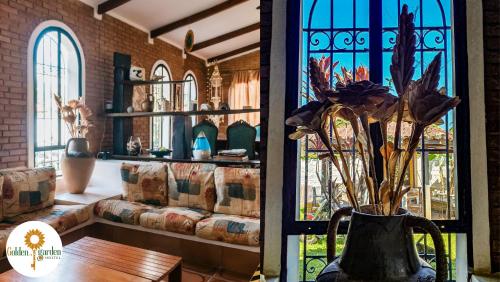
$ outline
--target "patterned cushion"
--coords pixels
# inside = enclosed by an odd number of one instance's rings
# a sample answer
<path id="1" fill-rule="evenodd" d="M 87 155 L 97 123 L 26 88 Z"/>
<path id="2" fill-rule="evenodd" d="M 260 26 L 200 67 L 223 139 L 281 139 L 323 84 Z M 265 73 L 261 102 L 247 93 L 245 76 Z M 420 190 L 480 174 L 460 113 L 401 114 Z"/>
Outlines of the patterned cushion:
<path id="1" fill-rule="evenodd" d="M 202 220 L 196 225 L 196 235 L 201 238 L 221 241 L 229 243 L 254 246 L 258 246 L 259 244 L 260 220 L 255 218 L 236 216 L 219 214 L 215 214 L 210 217 Z"/>
<path id="2" fill-rule="evenodd" d="M 12 228 L 8 228 L 10 229 L 0 230 L 0 256 L 4 256 L 6 248 L 6 244 L 8 237 L 12 231 L 14 229 Z"/>
<path id="3" fill-rule="evenodd" d="M 250 169 L 223 167 L 220 167 L 215 170 L 215 180 L 217 195 L 217 200 L 214 211 L 218 213 L 236 215 L 259 218 L 260 216 L 260 169 Z"/>
<path id="4" fill-rule="evenodd" d="M 0 224 L 0 229 L 7 230 L 28 221 L 41 221 L 46 223 L 53 227 L 59 234 L 87 221 L 90 217 L 90 210 L 88 206 L 84 205 L 55 205 L 45 209 L 23 214 L 10 218 L 4 219 Z"/>
<path id="5" fill-rule="evenodd" d="M 165 206 L 167 202 L 166 181 L 167 183 L 167 165 L 162 163 L 132 164 L 123 163 L 121 167 L 121 175 L 123 183 L 123 198 L 132 202 L 139 202 L 148 204 Z"/>
<path id="6" fill-rule="evenodd" d="M 111 221 L 122 223 L 137 225 L 139 224 L 139 218 L 142 213 L 152 208 L 150 206 L 135 202 L 130 202 L 122 200 L 102 200 L 97 203 L 94 208 L 94 213 L 98 216 Z"/>
<path id="7" fill-rule="evenodd" d="M 140 225 L 147 228 L 171 231 L 173 232 L 194 235 L 195 231 L 195 227 L 198 222 L 204 218 L 208 217 L 210 213 L 204 210 L 181 207 L 166 207 L 168 208 L 156 209 L 152 209 L 140 215 Z"/>
<path id="8" fill-rule="evenodd" d="M 0 256 L 4 255 L 7 240 L 9 235 L 16 226 L 28 221 L 42 221 L 52 226 L 57 232 L 61 233 L 87 221 L 90 217 L 90 211 L 88 206 L 82 205 L 54 205 L 54 206 L 33 212 L 19 215 L 11 218 L 5 219 L 0 223 Z"/>
<path id="9" fill-rule="evenodd" d="M 12 217 L 20 214 L 42 209 L 53 205 L 55 196 L 56 176 L 54 168 L 39 168 L 35 169 L 20 168 L 8 170 L 1 170 L 0 175 L 4 177 L 2 191 L 3 198 L 2 203 L 3 217 Z"/>
<path id="10" fill-rule="evenodd" d="M 215 201 L 214 171 L 217 166 L 212 164 L 188 163 L 173 163 L 169 165 L 168 182 L 168 186 L 169 206 L 188 207 L 202 209 L 211 212 L 213 212 Z"/>

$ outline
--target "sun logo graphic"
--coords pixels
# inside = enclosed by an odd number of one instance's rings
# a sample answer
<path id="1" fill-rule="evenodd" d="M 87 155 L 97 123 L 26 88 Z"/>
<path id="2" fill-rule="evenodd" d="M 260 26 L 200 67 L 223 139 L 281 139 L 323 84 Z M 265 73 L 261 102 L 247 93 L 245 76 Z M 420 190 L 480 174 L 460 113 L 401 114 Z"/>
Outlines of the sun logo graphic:
<path id="1" fill-rule="evenodd" d="M 24 242 L 26 246 L 32 250 L 33 254 L 33 261 L 31 265 L 31 266 L 35 271 L 36 269 L 36 250 L 40 249 L 44 244 L 45 242 L 45 236 L 42 232 L 37 229 L 33 229 L 33 230 L 28 231 L 25 236 L 25 240 Z M 41 259 L 43 259 L 43 256 L 41 256 Z"/>
<path id="2" fill-rule="evenodd" d="M 17 226 L 9 235 L 6 246 L 6 254 L 9 262 L 15 271 L 25 276 L 32 277 L 39 277 L 47 275 L 55 269 L 62 258 L 62 253 L 63 249 L 61 240 L 57 232 L 49 225 L 45 223 L 37 221 L 30 221 Z"/>

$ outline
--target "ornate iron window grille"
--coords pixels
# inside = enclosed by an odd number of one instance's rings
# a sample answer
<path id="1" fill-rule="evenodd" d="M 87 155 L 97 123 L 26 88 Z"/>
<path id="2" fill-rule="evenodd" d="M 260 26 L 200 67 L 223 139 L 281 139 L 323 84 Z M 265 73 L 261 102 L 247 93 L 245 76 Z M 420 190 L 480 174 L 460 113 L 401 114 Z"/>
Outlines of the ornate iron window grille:
<path id="1" fill-rule="evenodd" d="M 287 28 L 287 69 L 300 68 L 296 58 L 324 55 L 332 56 L 332 64 L 335 60 L 334 56 L 352 55 L 352 69 L 359 65 L 356 61 L 360 54 L 369 54 L 370 80 L 387 84 L 383 66 L 391 63 L 385 60 L 390 57 L 397 32 L 397 26 L 386 24 L 382 21 L 384 5 L 391 2 L 394 10 L 400 11 L 403 1 L 377 1 L 373 0 L 363 1 L 352 0 L 352 27 L 335 27 L 333 17 L 335 0 L 310 0 L 310 10 L 304 8 L 304 15 L 300 15 L 300 1 L 288 1 Z M 422 73 L 426 65 L 427 53 L 442 52 L 445 64 L 442 74 L 444 80 L 441 84 L 448 89 L 450 93 L 455 93 L 465 101 L 457 111 L 456 124 L 460 126 L 455 129 L 454 139 L 468 140 L 468 102 L 466 88 L 459 89 L 466 85 L 467 71 L 456 67 L 466 64 L 464 18 L 464 2 L 449 0 L 445 3 L 449 8 L 449 18 L 446 17 L 443 1 L 437 0 L 420 0 L 408 4 L 413 8 L 416 16 L 417 54 L 420 58 L 417 62 L 417 73 Z M 469 173 L 468 148 L 461 152 L 459 144 L 452 146 L 449 139 L 450 123 L 453 113 L 444 116 L 445 145 L 436 148 L 428 147 L 425 135 L 417 152 L 421 157 L 420 159 L 423 200 L 426 196 L 426 154 L 445 154 L 446 204 L 446 214 L 443 219 L 435 221 L 445 234 L 449 249 L 455 247 L 452 233 L 470 233 L 470 204 L 468 197 L 470 190 L 470 183 L 467 179 Z M 325 234 L 327 221 L 311 221 L 307 219 L 308 203 L 308 163 L 309 155 L 324 151 L 309 148 L 309 139 L 304 140 L 304 184 L 302 203 L 304 212 L 298 204 L 296 185 L 297 179 L 286 172 L 297 171 L 298 156 L 297 145 L 285 138 L 285 150 L 296 153 L 285 157 L 285 181 L 283 223 L 282 265 L 286 265 L 287 235 L 303 235 Z M 307 239 L 302 240 L 300 280 L 307 281 L 312 278 L 307 275 L 320 270 L 318 266 L 310 267 L 315 261 L 324 266 L 326 262 L 325 255 L 307 252 Z M 287 74 L 287 105 L 286 114 L 289 115 L 294 106 L 310 98 L 310 87 L 303 87 L 306 99 L 297 97 L 298 90 L 295 84 L 301 77 Z M 452 150 L 457 150 L 457 159 L 464 167 L 456 167 L 460 185 L 455 190 L 456 204 L 452 208 L 451 186 L 450 179 L 452 174 L 450 164 Z M 314 11 L 319 2 L 330 2 L 330 17 L 326 19 L 326 26 L 317 27 L 312 24 Z M 356 13 L 359 7 L 358 2 L 370 4 L 368 26 L 357 26 Z M 434 258 L 426 236 L 421 236 L 416 239 L 421 257 L 431 262 Z M 424 25 L 424 8 L 432 4 L 440 16 L 441 24 Z M 331 212 L 331 199 L 332 187 L 330 182 L 327 189 L 328 211 Z M 449 255 L 449 279 L 454 280 L 451 257 Z M 355 166 L 355 149 L 345 150 L 352 153 L 353 169 Z M 300 29 L 297 19 L 303 17 L 304 27 Z M 334 70 L 330 70 L 330 85 L 334 82 L 333 74 Z M 304 74 L 306 84 L 309 70 L 305 67 Z M 450 82 L 450 74 L 454 74 L 455 83 Z M 303 43 L 301 55 L 298 41 Z M 455 73 L 449 69 L 453 63 L 455 67 Z M 346 226 L 345 222 L 341 228 L 346 233 Z M 313 190 L 313 202 L 317 199 Z M 332 165 L 328 167 L 331 176 Z M 286 273 L 282 271 L 282 277 L 286 277 Z M 425 211 L 427 203 L 423 201 Z M 453 18 L 454 27 L 450 26 Z M 455 62 L 449 62 L 452 57 Z M 325 4 L 320 7 L 325 9 Z"/>
<path id="2" fill-rule="evenodd" d="M 77 99 L 82 96 L 82 64 L 81 55 L 75 41 L 69 33 L 63 29 L 58 27 L 48 27 L 39 34 L 35 41 L 33 53 L 33 66 L 34 107 L 33 111 L 34 129 L 34 167 L 54 166 L 58 172 L 60 169 L 60 159 L 66 143 L 65 137 L 69 137 L 63 132 L 64 128 L 61 116 L 54 103 L 52 96 L 54 94 L 65 99 Z M 70 73 L 69 68 L 62 67 L 65 62 L 69 64 L 71 60 L 76 60 L 76 74 Z M 76 79 L 76 86 L 75 93 L 71 92 L 68 86 L 70 79 Z M 66 50 L 63 55 L 62 47 L 63 40 L 68 41 L 73 50 Z M 71 54 L 77 58 L 70 58 Z M 55 123 L 57 128 L 53 128 Z"/>

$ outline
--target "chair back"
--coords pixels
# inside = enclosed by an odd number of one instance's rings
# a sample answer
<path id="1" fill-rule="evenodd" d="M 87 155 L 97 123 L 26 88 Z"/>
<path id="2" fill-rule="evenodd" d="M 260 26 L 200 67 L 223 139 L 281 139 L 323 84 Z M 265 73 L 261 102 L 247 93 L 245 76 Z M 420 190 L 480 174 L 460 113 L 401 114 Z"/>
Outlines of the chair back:
<path id="1" fill-rule="evenodd" d="M 227 135 L 228 149 L 246 149 L 249 159 L 255 159 L 255 149 L 256 133 L 256 129 L 252 126 L 246 122 L 242 120 L 240 120 L 228 126 L 227 131 Z"/>
<path id="2" fill-rule="evenodd" d="M 216 147 L 217 138 L 218 134 L 218 129 L 212 121 L 205 119 L 193 127 L 193 141 L 196 139 L 199 134 L 199 133 L 203 131 L 210 145 L 211 153 L 212 156 L 216 154 L 217 154 Z"/>
<path id="3" fill-rule="evenodd" d="M 259 124 L 255 126 L 256 132 L 256 141 L 260 142 L 261 129 L 261 125 Z"/>

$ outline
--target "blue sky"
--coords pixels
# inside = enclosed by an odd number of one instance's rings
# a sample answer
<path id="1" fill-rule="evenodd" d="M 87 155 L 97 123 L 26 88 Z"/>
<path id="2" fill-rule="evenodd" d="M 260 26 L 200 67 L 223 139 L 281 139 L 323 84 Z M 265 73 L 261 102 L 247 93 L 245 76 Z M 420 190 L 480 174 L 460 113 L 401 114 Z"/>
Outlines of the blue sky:
<path id="1" fill-rule="evenodd" d="M 303 12 L 302 25 L 304 29 L 302 45 L 302 59 L 303 69 L 307 66 L 308 56 L 318 57 L 330 55 L 330 50 L 334 50 L 332 62 L 339 61 L 339 65 L 332 71 L 340 73 L 340 65 L 352 70 L 354 65 L 358 66 L 362 65 L 369 67 L 369 53 L 365 51 L 355 55 L 352 51 L 354 45 L 349 42 L 353 37 L 346 32 L 352 32 L 352 28 L 363 29 L 369 29 L 369 0 L 303 0 Z M 399 5 L 408 4 L 410 12 L 415 14 L 415 27 L 429 27 L 436 27 L 451 26 L 452 15 L 451 6 L 451 0 L 400 0 Z M 446 87 L 449 95 L 453 95 L 452 29 L 444 30 L 444 38 L 442 31 L 424 29 L 424 49 L 436 47 L 446 49 L 446 52 L 441 52 L 442 60 L 440 86 Z M 398 24 L 398 0 L 383 0 L 382 10 L 383 28 L 395 28 Z M 421 68 L 423 71 L 437 53 L 435 50 L 416 53 L 415 80 L 421 77 Z M 385 85 L 390 77 L 389 67 L 392 53 L 388 51 L 383 53 L 383 75 Z M 358 51 L 369 47 L 369 40 L 367 31 L 359 31 L 356 47 Z M 331 33 L 328 29 L 333 28 L 347 30 L 338 34 L 334 39 L 335 47 L 329 46 Z M 394 34 L 386 31 L 383 35 L 383 48 L 391 48 L 390 38 L 394 38 Z M 309 27 L 309 18 L 313 3 L 316 3 L 311 15 L 311 22 Z M 308 44 L 308 37 L 310 33 L 312 42 L 317 44 Z M 307 45 L 313 51 L 308 55 Z M 450 127 L 453 119 L 449 117 Z M 311 33 L 307 32 L 307 28 L 311 28 Z M 345 47 L 345 51 L 337 51 Z M 349 44 L 344 44 L 346 39 Z"/>

